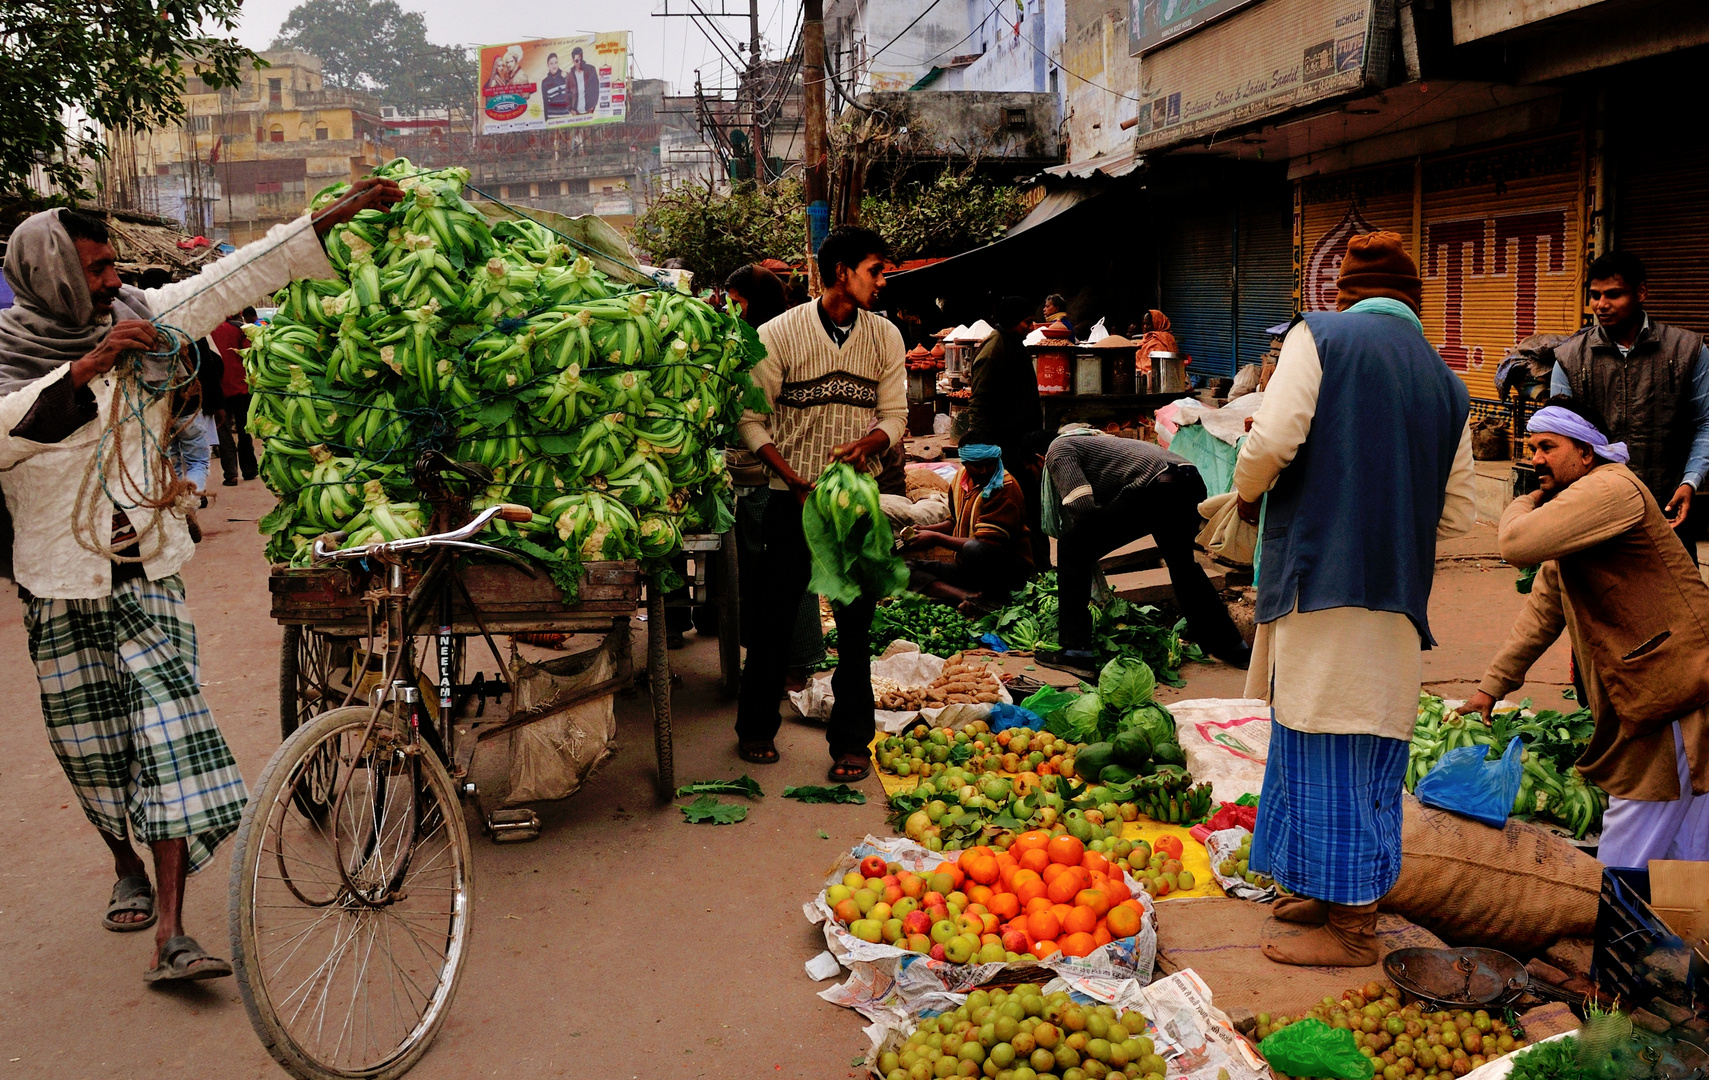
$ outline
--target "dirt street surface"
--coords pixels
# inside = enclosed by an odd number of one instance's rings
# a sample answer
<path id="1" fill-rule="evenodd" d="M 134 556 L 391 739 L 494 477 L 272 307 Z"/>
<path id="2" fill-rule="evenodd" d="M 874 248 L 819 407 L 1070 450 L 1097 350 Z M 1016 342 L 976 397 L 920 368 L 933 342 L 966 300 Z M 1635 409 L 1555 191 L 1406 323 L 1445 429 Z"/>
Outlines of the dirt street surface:
<path id="1" fill-rule="evenodd" d="M 861 1016 L 821 1001 L 801 965 L 824 947 L 822 934 L 801 913 L 833 859 L 869 832 L 883 832 L 882 793 L 876 777 L 864 782 L 866 806 L 807 806 L 779 797 L 786 784 L 823 783 L 828 760 L 821 729 L 799 721 L 784 724 L 781 765 L 745 766 L 734 754 L 733 707 L 716 689 L 716 645 L 691 633 L 688 648 L 671 656 L 682 680 L 676 692 L 676 768 L 679 781 L 753 774 L 768 792 L 740 825 L 691 825 L 655 798 L 650 716 L 645 693 L 619 698 L 620 752 L 581 794 L 543 811 L 545 828 L 536 843 L 499 847 L 477 836 L 471 958 L 448 1022 L 412 1078 L 816 1078 L 855 1076 L 866 1045 Z M 47 746 L 15 593 L 0 604 L 0 688 L 14 705 L 0 738 L 0 1077 L 282 1077 L 255 1037 L 231 979 L 162 992 L 144 986 L 153 933 L 114 934 L 98 925 L 113 880 L 111 864 Z M 269 618 L 261 544 L 252 524 L 272 503 L 258 482 L 225 489 L 201 518 L 207 537 L 185 576 L 200 635 L 204 692 L 251 781 L 279 742 L 277 687 L 279 629 Z M 1519 608 L 1513 570 L 1477 552 L 1493 550 L 1493 530 L 1482 529 L 1440 563 L 1432 619 L 1441 647 L 1425 655 L 1429 688 L 1450 696 L 1467 694 Z M 225 922 L 229 846 L 189 887 L 187 929 L 215 954 L 230 955 Z M 1244 674 L 1218 665 L 1191 666 L 1179 697 L 1240 696 Z M 1568 679 L 1564 649 L 1556 647 L 1525 692 L 1552 706 Z"/>

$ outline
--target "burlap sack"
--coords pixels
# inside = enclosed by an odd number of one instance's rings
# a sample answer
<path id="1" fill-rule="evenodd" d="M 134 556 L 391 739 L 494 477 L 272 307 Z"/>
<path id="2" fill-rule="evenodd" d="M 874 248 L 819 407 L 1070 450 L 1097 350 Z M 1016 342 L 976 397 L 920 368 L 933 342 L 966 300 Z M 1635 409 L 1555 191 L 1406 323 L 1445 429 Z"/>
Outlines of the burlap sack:
<path id="1" fill-rule="evenodd" d="M 1380 964 L 1359 968 L 1318 968 L 1283 965 L 1267 959 L 1260 950 L 1260 932 L 1270 916 L 1270 905 L 1234 899 L 1198 898 L 1162 901 L 1156 905 L 1158 924 L 1157 977 L 1191 967 L 1212 990 L 1215 1004 L 1226 1012 L 1236 1008 L 1298 1017 L 1326 996 L 1338 997 L 1348 989 L 1387 980 Z M 1427 931 L 1397 916 L 1381 915 L 1378 924 L 1379 949 L 1383 955 L 1402 947 L 1440 948 L 1444 943 Z"/>
<path id="2" fill-rule="evenodd" d="M 1500 831 L 1448 812 L 1427 808 L 1408 795 L 1403 804 L 1402 871 L 1395 888 L 1382 900 L 1382 907 L 1428 928 L 1452 945 L 1485 946 L 1523 955 L 1538 951 L 1564 937 L 1588 937 L 1594 934 L 1603 864 L 1565 841 L 1537 827 L 1512 820 Z"/>

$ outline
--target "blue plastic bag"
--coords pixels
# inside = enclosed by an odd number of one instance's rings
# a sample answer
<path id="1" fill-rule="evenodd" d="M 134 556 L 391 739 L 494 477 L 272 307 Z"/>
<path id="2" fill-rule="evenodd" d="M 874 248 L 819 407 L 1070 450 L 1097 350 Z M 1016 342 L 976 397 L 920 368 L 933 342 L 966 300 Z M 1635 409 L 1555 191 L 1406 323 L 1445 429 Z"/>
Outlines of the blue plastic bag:
<path id="1" fill-rule="evenodd" d="M 1503 828 L 1522 783 L 1522 757 L 1524 746 L 1520 738 L 1514 737 L 1501 757 L 1495 761 L 1486 761 L 1488 748 L 1482 745 L 1456 748 L 1445 753 L 1427 775 L 1418 782 L 1414 793 L 1426 805 L 1463 815 L 1496 828 Z"/>
<path id="2" fill-rule="evenodd" d="M 1035 731 L 1041 729 L 1044 723 L 1043 718 L 1029 710 L 1017 705 L 1000 703 L 993 706 L 988 722 L 995 733 L 1018 727 L 1025 727 Z"/>
<path id="3" fill-rule="evenodd" d="M 982 646 L 994 652 L 1003 653 L 1010 651 L 1009 647 L 1000 636 L 993 632 L 984 633 L 979 639 Z"/>

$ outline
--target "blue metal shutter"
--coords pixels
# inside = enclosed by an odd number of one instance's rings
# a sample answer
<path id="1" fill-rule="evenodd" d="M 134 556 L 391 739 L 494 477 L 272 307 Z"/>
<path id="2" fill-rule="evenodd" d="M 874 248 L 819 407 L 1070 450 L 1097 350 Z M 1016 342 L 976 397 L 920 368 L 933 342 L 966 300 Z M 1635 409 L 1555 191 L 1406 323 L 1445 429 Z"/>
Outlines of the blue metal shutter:
<path id="1" fill-rule="evenodd" d="M 1289 321 L 1293 315 L 1292 214 L 1292 193 L 1286 182 L 1250 187 L 1240 206 L 1237 240 L 1237 294 L 1235 350 L 1237 365 L 1258 362 L 1272 342 L 1266 328 Z"/>
<path id="2" fill-rule="evenodd" d="M 1233 374 L 1234 339 L 1233 326 L 1234 279 L 1233 218 L 1231 207 L 1227 202 L 1184 208 L 1173 216 L 1164 231 L 1160 272 L 1161 308 L 1173 323 L 1171 329 L 1184 352 L 1193 358 L 1188 374 L 1203 376 L 1225 376 Z"/>

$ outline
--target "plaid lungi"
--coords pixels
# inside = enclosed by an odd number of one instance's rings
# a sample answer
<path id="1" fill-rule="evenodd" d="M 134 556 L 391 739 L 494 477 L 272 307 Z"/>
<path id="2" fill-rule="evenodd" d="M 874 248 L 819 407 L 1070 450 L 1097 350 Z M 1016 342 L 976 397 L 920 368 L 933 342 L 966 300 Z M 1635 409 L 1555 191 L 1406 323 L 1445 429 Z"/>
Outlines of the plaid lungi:
<path id="1" fill-rule="evenodd" d="M 1410 748 L 1406 741 L 1371 735 L 1301 733 L 1274 722 L 1249 861 L 1251 870 L 1271 877 L 1292 893 L 1341 905 L 1358 906 L 1375 902 L 1394 886 L 1401 869 L 1402 805 L 1403 784 Z"/>
<path id="2" fill-rule="evenodd" d="M 25 619 L 50 741 L 90 821 L 109 835 L 132 836 L 145 842 L 187 837 L 191 872 L 207 864 L 219 843 L 237 829 L 247 797 L 243 777 L 198 688 L 196 631 L 187 611 L 182 580 L 176 575 L 154 581 L 135 579 L 116 583 L 105 599 L 27 598 Z"/>

